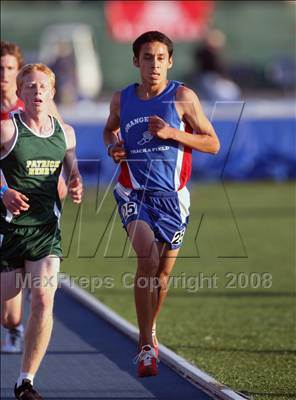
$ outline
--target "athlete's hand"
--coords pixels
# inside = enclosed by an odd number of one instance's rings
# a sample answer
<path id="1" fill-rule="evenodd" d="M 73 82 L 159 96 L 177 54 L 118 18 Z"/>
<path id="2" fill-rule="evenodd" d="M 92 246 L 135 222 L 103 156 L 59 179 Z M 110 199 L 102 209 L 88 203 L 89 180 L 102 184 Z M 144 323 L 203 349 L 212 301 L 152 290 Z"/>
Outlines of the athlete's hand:
<path id="1" fill-rule="evenodd" d="M 23 211 L 27 211 L 30 207 L 28 203 L 29 199 L 23 194 L 13 189 L 9 188 L 4 194 L 3 198 L 2 199 L 3 203 L 7 210 L 11 212 L 14 216 L 18 216 Z"/>
<path id="2" fill-rule="evenodd" d="M 157 116 L 151 116 L 150 118 L 149 116 L 148 130 L 151 134 L 159 138 L 160 139 L 170 139 L 171 137 L 171 132 L 172 128 L 161 118 Z"/>
<path id="3" fill-rule="evenodd" d="M 119 163 L 122 160 L 126 158 L 126 153 L 124 147 L 124 143 L 122 140 L 111 146 L 109 151 L 108 153 L 110 157 L 112 157 L 115 163 Z"/>
<path id="4" fill-rule="evenodd" d="M 80 204 L 82 200 L 83 192 L 83 185 L 82 180 L 80 176 L 76 176 L 72 178 L 69 184 L 68 191 L 70 193 L 72 200 L 75 204 Z"/>

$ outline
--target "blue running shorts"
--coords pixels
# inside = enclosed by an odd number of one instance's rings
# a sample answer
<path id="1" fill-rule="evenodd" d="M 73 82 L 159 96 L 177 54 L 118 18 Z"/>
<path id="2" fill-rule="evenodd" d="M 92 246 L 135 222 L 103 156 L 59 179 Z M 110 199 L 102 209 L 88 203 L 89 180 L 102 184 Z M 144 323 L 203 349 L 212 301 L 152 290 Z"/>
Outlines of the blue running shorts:
<path id="1" fill-rule="evenodd" d="M 167 243 L 172 250 L 181 247 L 189 218 L 190 195 L 186 187 L 177 192 L 168 192 L 160 191 L 156 192 L 127 189 L 118 183 L 114 190 L 114 195 L 118 206 L 118 210 L 125 230 L 127 226 L 131 221 L 140 220 L 145 221 L 151 228 L 155 235 L 156 241 Z"/>

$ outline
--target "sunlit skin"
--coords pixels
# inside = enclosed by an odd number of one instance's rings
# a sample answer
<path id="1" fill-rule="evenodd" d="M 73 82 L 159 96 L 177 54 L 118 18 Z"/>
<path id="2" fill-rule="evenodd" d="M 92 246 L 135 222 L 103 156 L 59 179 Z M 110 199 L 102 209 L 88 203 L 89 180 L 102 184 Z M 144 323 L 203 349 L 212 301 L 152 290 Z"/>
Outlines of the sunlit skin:
<path id="1" fill-rule="evenodd" d="M 189 135 L 169 126 L 163 119 L 156 115 L 150 116 L 148 128 L 151 133 L 159 138 L 164 140 L 171 139 L 175 140 L 196 150 L 203 151 L 215 154 L 219 151 L 219 141 L 211 124 L 205 116 L 195 93 L 185 87 L 180 87 L 176 95 L 176 108 L 181 119 L 185 120 L 193 127 L 196 132 L 205 133 L 202 135 Z M 167 75 L 169 70 L 173 65 L 173 57 L 170 57 L 167 46 L 159 41 L 142 44 L 139 56 L 133 58 L 134 65 L 140 69 L 141 83 L 137 88 L 137 96 L 143 100 L 147 100 L 156 96 L 162 92 L 166 87 L 168 83 Z M 115 162 L 119 162 L 125 159 L 126 155 L 124 148 L 124 143 L 116 138 L 114 144 L 109 152 Z M 111 113 L 119 122 L 120 97 L 118 91 L 114 96 L 111 103 Z"/>
<path id="2" fill-rule="evenodd" d="M 49 115 L 49 110 L 52 103 L 55 92 L 53 85 L 47 74 L 41 71 L 35 70 L 24 76 L 22 80 L 21 85 L 17 91 L 17 96 L 24 102 L 26 111 L 22 113 L 22 119 L 33 131 L 41 135 L 48 135 L 52 130 L 52 124 Z M 74 155 L 72 149 L 67 149 L 68 156 L 63 160 L 66 162 L 64 166 L 68 171 L 68 176 L 71 172 L 71 177 L 69 185 L 69 192 L 74 203 L 81 203 L 83 190 L 81 178 L 78 171 L 71 171 L 71 165 L 73 165 Z M 4 195 L 3 200 L 5 206 L 15 216 L 20 214 L 20 212 L 25 211 L 29 208 L 29 199 L 22 194 L 10 188 Z M 14 139 L 14 127 L 12 130 L 12 120 L 1 122 L 2 145 L 4 154 L 11 145 L 11 143 Z M 63 124 L 68 142 L 73 142 L 73 148 L 75 148 L 75 140 L 73 128 Z M 71 157 L 69 163 L 67 160 Z"/>
<path id="3" fill-rule="evenodd" d="M 34 70 L 24 77 L 21 86 L 17 92 L 16 81 L 18 70 L 15 62 L 14 67 L 7 62 L 16 59 L 12 56 L 1 57 L 1 110 L 8 111 L 15 107 L 18 97 L 24 102 L 25 110 L 22 114 L 23 121 L 35 132 L 41 136 L 52 132 L 52 121 L 49 115 L 54 115 L 60 122 L 66 136 L 67 150 L 63 162 L 63 166 L 69 185 L 69 193 L 74 203 L 78 204 L 82 201 L 83 189 L 82 180 L 77 165 L 75 150 L 76 143 L 74 129 L 70 126 L 65 124 L 60 117 L 53 101 L 55 90 L 52 82 L 44 72 Z M 35 375 L 48 345 L 52 328 L 52 317 L 51 313 L 56 285 L 54 284 L 43 292 L 32 290 L 31 312 L 27 321 L 24 342 L 24 350 L 21 371 L 25 371 Z M 22 291 L 15 292 L 15 278 L 9 280 L 8 275 L 4 274 L 8 278 L 1 281 L 1 292 L 9 295 L 1 300 L 1 323 L 8 329 L 14 329 L 20 324 L 22 317 Z M 5 193 L 2 200 L 5 207 L 16 217 L 30 208 L 30 198 L 10 187 Z M 34 262 L 26 261 L 25 267 L 27 272 L 41 276 L 45 274 L 49 277 L 56 276 L 56 272 L 59 268 L 59 259 L 50 256 Z M 15 130 L 12 119 L 1 121 L 1 134 L 0 151 L 6 155 L 14 142 Z M 60 175 L 58 183 L 58 192 L 61 199 L 67 195 L 67 186 L 64 180 Z M 43 323 L 44 310 L 46 310 L 46 323 Z M 21 273 L 22 269 L 18 269 L 10 274 L 17 272 Z M 1 184 L 4 177 L 1 171 Z"/>
<path id="4" fill-rule="evenodd" d="M 140 348 L 148 343 L 151 347 L 155 345 L 155 335 L 152 335 L 152 330 L 156 331 L 156 322 L 166 296 L 168 279 L 174 266 L 179 249 L 171 250 L 167 243 L 155 242 L 155 236 L 149 225 L 141 220 L 130 221 L 127 227 L 128 234 L 137 255 L 137 273 L 135 281 L 135 300 L 140 336 Z M 194 150 L 207 153 L 216 154 L 220 147 L 219 140 L 212 125 L 205 115 L 197 95 L 187 87 L 180 85 L 176 91 L 174 106 L 180 119 L 191 127 L 194 132 L 194 135 L 169 125 L 165 120 L 158 115 L 149 115 L 148 129 L 151 134 L 161 140 L 173 140 Z M 145 102 L 156 97 L 164 91 L 168 84 L 167 74 L 169 69 L 173 67 L 173 59 L 169 55 L 168 47 L 163 43 L 157 41 L 142 44 L 139 55 L 133 59 L 134 65 L 139 68 L 141 83 L 136 86 L 137 96 L 140 100 L 144 100 L 143 105 L 145 111 Z M 116 163 L 126 159 L 126 152 L 124 148 L 124 143 L 119 137 L 121 110 L 121 91 L 115 92 L 110 104 L 110 113 L 104 131 L 104 139 L 108 149 L 108 153 Z M 160 288 L 158 292 L 141 288 L 137 283 L 139 278 L 148 278 L 158 277 L 160 281 Z M 147 248 L 149 252 L 149 258 L 141 255 L 148 255 Z"/>
<path id="5" fill-rule="evenodd" d="M 138 96 L 142 99 L 149 99 L 149 98 L 157 95 L 163 91 L 167 84 L 167 73 L 173 64 L 173 59 L 169 55 L 168 48 L 164 43 L 157 42 L 143 44 L 138 58 L 134 57 L 134 65 L 139 68 L 142 83 L 138 87 Z"/>
<path id="6" fill-rule="evenodd" d="M 23 100 L 27 111 L 22 116 L 25 123 L 35 131 L 41 134 L 46 134 L 52 130 L 51 121 L 48 115 L 48 111 L 49 103 L 52 101 L 55 91 L 47 75 L 40 71 L 33 71 L 24 77 L 21 88 L 17 91 L 16 95 Z M 20 212 L 25 211 L 29 208 L 29 199 L 23 194 L 10 189 L 3 198 L 3 201 L 7 208 L 16 216 L 20 214 Z"/>
<path id="7" fill-rule="evenodd" d="M 26 112 L 24 115 L 24 121 L 31 126 L 33 129 L 42 134 L 51 131 L 51 121 L 48 115 L 49 113 L 49 108 L 54 96 L 55 91 L 49 78 L 44 72 L 36 70 L 24 76 L 21 87 L 17 92 L 18 97 L 24 102 L 26 108 Z"/>
<path id="8" fill-rule="evenodd" d="M 43 285 L 37 288 L 32 285 L 31 292 L 32 297 L 29 317 L 26 326 L 24 341 L 24 347 L 21 371 L 35 376 L 48 346 L 51 335 L 53 323 L 52 309 L 53 309 L 55 291 L 57 287 L 57 273 L 59 269 L 60 259 L 50 254 L 36 261 L 24 260 L 24 271 L 31 274 L 32 278 L 43 279 L 39 282 L 50 282 L 50 286 Z M 53 102 L 55 92 L 54 83 L 46 73 L 41 71 L 36 68 L 27 73 L 19 83 L 17 95 L 24 103 L 26 110 L 20 113 L 22 120 L 35 135 L 41 138 L 52 133 L 55 123 L 50 116 L 50 106 Z M 83 188 L 82 180 L 78 168 L 76 154 L 76 142 L 74 129 L 63 122 L 59 122 L 65 135 L 66 150 L 63 159 L 63 166 L 69 187 L 69 193 L 74 203 L 78 204 L 82 202 Z M 15 288 L 15 274 L 23 271 L 20 267 L 4 275 L 1 281 L 1 290 L 4 294 L 1 298 L 1 315 L 16 314 L 21 317 L 20 289 Z M 30 195 L 26 196 L 15 189 L 9 188 L 5 192 L 2 199 L 4 205 L 15 217 L 28 210 L 30 206 Z M 14 124 L 11 118 L 1 121 L 1 138 L 0 149 L 2 154 L 7 154 L 13 143 L 16 134 Z M 3 317 L 2 324 L 10 328 Z"/>
<path id="9" fill-rule="evenodd" d="M 57 110 L 53 99 L 55 94 L 55 90 L 52 86 L 50 80 L 46 74 L 40 71 L 34 71 L 24 77 L 21 89 L 17 91 L 17 95 L 26 105 L 26 111 L 25 122 L 27 123 L 31 120 L 30 115 L 34 114 L 34 119 L 38 119 L 41 112 L 45 111 L 44 118 L 47 118 L 47 125 L 45 125 L 46 132 L 51 130 L 51 122 L 47 115 L 52 115 L 61 121 L 61 118 Z M 59 176 L 58 189 L 60 200 L 64 199 L 67 193 L 67 186 L 62 176 Z M 32 122 L 33 129 L 37 128 L 33 122 Z"/>
<path id="10" fill-rule="evenodd" d="M 11 107 L 15 105 L 17 101 L 16 86 L 16 77 L 18 73 L 19 69 L 17 58 L 14 55 L 6 55 L 1 57 L 0 60 L 1 84 L 1 110 L 5 111 L 11 109 Z"/>
<path id="11" fill-rule="evenodd" d="M 133 60 L 134 65 L 140 70 L 141 82 L 142 82 L 137 88 L 137 94 L 140 99 L 148 99 L 158 95 L 164 90 L 168 83 L 167 76 L 168 71 L 173 65 L 173 58 L 169 56 L 168 48 L 164 43 L 158 42 L 144 43 L 141 47 L 140 53 L 138 58 L 134 57 Z M 126 154 L 123 146 L 123 142 L 119 141 L 111 149 L 111 155 L 116 163 L 125 158 Z"/>

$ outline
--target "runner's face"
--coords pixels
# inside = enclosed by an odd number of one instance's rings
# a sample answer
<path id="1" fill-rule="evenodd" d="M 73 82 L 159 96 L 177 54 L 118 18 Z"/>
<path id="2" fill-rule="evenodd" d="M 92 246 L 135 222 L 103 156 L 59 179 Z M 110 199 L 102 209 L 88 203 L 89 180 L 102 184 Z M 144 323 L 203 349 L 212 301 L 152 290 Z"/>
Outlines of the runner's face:
<path id="1" fill-rule="evenodd" d="M 16 57 L 12 55 L 6 54 L 8 55 L 5 55 L 0 58 L 1 84 L 1 91 L 7 91 L 11 90 L 16 87 L 16 78 L 18 71 L 18 62 Z"/>
<path id="2" fill-rule="evenodd" d="M 172 67 L 172 58 L 169 58 L 168 48 L 164 43 L 158 42 L 154 42 L 150 43 L 146 43 L 142 45 L 138 59 L 134 59 L 134 64 L 140 68 L 140 72 L 143 82 L 146 82 L 152 86 L 156 86 L 160 85 L 166 81 L 167 77 L 167 70 Z"/>
<path id="3" fill-rule="evenodd" d="M 30 109 L 40 111 L 48 108 L 50 102 L 52 101 L 55 91 L 51 84 L 50 80 L 47 74 L 43 72 L 35 70 L 28 74 L 24 76 L 21 88 L 18 92 L 19 97 L 25 102 L 26 110 Z"/>

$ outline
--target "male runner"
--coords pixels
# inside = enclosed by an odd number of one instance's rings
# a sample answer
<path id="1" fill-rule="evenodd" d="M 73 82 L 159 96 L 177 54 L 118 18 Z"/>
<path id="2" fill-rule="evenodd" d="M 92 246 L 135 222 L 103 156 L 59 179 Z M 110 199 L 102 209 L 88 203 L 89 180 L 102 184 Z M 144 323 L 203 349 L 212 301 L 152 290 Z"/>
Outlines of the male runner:
<path id="1" fill-rule="evenodd" d="M 135 279 L 135 302 L 140 335 L 139 339 L 140 349 L 137 359 L 138 363 L 138 373 L 140 377 L 157 375 L 157 361 L 158 349 L 155 331 L 156 321 L 167 292 L 167 283 L 181 245 L 188 221 L 190 200 L 186 184 L 190 178 L 191 166 L 191 150 L 195 150 L 214 154 L 219 151 L 220 144 L 213 127 L 204 114 L 199 101 L 195 93 L 177 81 L 169 81 L 166 76 L 173 63 L 173 42 L 161 32 L 151 31 L 143 34 L 133 43 L 134 65 L 140 69 L 141 83 L 131 85 L 121 91 L 114 94 L 110 107 L 110 114 L 104 132 L 105 143 L 108 147 L 108 154 L 117 162 L 121 161 L 121 172 L 114 192 L 121 218 L 137 256 L 137 271 Z M 160 287 L 151 286 L 155 277 L 159 279 Z M 143 285 L 143 279 L 148 283 Z"/>
<path id="2" fill-rule="evenodd" d="M 0 54 L 0 65 L 1 79 L 0 83 L 1 95 L 1 120 L 6 120 L 10 118 L 10 112 L 15 111 L 18 109 L 24 110 L 24 104 L 22 100 L 17 97 L 16 77 L 19 70 L 23 65 L 23 56 L 20 48 L 16 44 L 5 41 L 1 41 Z M 1 318 L 2 324 L 7 329 L 4 341 L 1 347 L 1 351 L 7 353 L 17 353 L 22 351 L 23 337 L 23 333 L 24 329 L 22 323 L 22 304 L 23 294 L 21 290 L 19 295 L 7 302 Z M 61 201 L 66 196 L 67 190 L 64 179 L 60 176 L 58 187 L 59 194 Z M 52 100 L 49 108 L 50 114 L 56 117 L 57 119 L 62 120 L 53 101 Z"/>
<path id="3" fill-rule="evenodd" d="M 39 400 L 43 398 L 33 388 L 33 380 L 46 351 L 50 339 L 53 321 L 52 312 L 60 263 L 61 254 L 59 220 L 60 212 L 60 201 L 57 189 L 59 175 L 63 164 L 69 187 L 69 192 L 74 203 L 80 203 L 82 196 L 82 183 L 77 164 L 75 152 L 75 134 L 72 127 L 60 122 L 49 114 L 49 107 L 54 96 L 55 76 L 49 68 L 42 64 L 28 64 L 21 69 L 17 76 L 17 95 L 24 102 L 25 110 L 13 113 L 11 119 L 1 121 L 1 158 L 0 167 L 3 173 L 1 184 L 1 219 L 0 223 L 1 245 L 0 275 L 1 281 L 1 315 L 7 303 L 21 292 L 20 278 L 24 273 L 28 274 L 31 291 L 31 306 L 25 334 L 24 350 L 20 375 L 15 386 L 15 398 L 23 400 Z"/>

